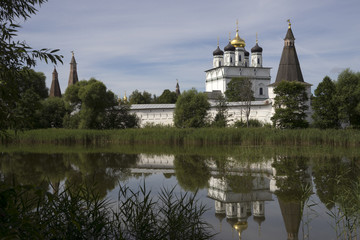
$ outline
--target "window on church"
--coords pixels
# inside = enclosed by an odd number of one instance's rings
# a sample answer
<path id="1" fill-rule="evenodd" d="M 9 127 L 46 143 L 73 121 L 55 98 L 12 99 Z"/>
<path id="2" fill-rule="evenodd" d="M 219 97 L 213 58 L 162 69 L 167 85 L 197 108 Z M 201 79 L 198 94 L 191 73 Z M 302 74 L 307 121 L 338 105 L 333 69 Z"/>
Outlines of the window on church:
<path id="1" fill-rule="evenodd" d="M 221 65 L 221 61 L 219 61 L 219 68 Z"/>
<path id="2" fill-rule="evenodd" d="M 260 58 L 256 59 L 258 60 L 258 64 L 260 64 Z"/>
<path id="3" fill-rule="evenodd" d="M 232 57 L 230 57 L 230 63 L 232 63 Z"/>
<path id="4" fill-rule="evenodd" d="M 241 62 L 241 55 L 239 55 L 239 62 Z"/>
<path id="5" fill-rule="evenodd" d="M 259 95 L 263 95 L 263 88 L 260 88 L 259 91 Z"/>

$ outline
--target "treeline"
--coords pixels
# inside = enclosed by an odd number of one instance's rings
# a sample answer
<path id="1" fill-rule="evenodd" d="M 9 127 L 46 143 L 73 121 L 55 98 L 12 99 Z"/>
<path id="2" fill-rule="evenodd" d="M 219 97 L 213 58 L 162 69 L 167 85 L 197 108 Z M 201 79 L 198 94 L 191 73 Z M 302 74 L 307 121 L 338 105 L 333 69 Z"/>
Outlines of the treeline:
<path id="1" fill-rule="evenodd" d="M 314 122 L 314 126 L 320 128 L 338 128 L 343 127 L 360 128 L 360 72 L 352 72 L 349 68 L 340 73 L 336 81 L 331 80 L 327 75 L 314 91 L 315 95 L 312 99 L 312 107 L 314 112 L 313 116 Z"/>

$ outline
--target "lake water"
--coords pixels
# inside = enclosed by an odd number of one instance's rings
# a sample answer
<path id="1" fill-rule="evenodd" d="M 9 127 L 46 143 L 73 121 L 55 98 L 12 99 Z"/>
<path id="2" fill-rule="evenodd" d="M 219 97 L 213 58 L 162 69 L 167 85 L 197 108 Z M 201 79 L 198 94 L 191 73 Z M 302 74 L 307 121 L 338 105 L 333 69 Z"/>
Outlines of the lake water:
<path id="1" fill-rule="evenodd" d="M 360 199 L 360 167 L 360 160 L 357 149 L 298 148 L 230 147 L 211 147 L 207 148 L 154 146 L 137 147 L 131 146 L 108 146 L 101 148 L 65 147 L 29 147 L 25 148 L 17 147 L 0 149 L 0 180 L 8 183 L 31 184 L 53 191 L 45 180 L 49 181 L 55 189 L 60 189 L 67 185 L 75 185 L 85 182 L 95 185 L 99 194 L 116 202 L 120 184 L 128 186 L 136 191 L 144 183 L 154 196 L 163 188 L 175 188 L 177 193 L 187 191 L 194 192 L 198 190 L 197 197 L 209 210 L 202 216 L 213 228 L 217 239 L 348 239 L 357 234 Z"/>

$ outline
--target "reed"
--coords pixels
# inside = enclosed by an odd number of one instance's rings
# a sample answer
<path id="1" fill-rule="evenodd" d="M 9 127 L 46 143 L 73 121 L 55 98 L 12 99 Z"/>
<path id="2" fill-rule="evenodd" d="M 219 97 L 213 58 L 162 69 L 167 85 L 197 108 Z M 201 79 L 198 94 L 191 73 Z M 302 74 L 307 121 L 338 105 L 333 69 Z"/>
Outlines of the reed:
<path id="1" fill-rule="evenodd" d="M 2 140 L 2 144 L 16 143 L 21 144 L 58 144 L 63 145 L 78 144 L 90 146 L 90 145 L 121 144 L 142 144 L 165 145 L 177 145 L 181 146 L 192 145 L 207 145 L 211 146 L 216 145 L 266 146 L 312 146 L 316 145 L 338 147 L 352 147 L 360 145 L 360 131 L 352 129 L 344 130 L 333 130 L 305 129 L 283 130 L 267 128 L 206 128 L 194 129 L 164 128 L 157 128 L 152 128 L 115 130 L 82 130 L 60 129 L 45 129 L 26 131 L 19 133 L 16 135 L 9 133 L 10 137 Z"/>

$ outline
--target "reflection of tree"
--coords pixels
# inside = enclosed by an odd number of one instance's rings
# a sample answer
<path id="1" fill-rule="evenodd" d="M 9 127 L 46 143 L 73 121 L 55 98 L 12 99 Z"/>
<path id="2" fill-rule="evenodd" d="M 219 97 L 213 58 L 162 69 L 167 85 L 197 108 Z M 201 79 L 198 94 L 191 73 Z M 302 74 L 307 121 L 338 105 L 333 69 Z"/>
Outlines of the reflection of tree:
<path id="1" fill-rule="evenodd" d="M 329 210 L 329 215 L 334 219 L 338 235 L 350 239 L 354 236 L 359 225 L 360 210 L 360 178 L 359 180 L 360 170 L 355 161 L 351 161 L 344 158 L 331 158 L 329 159 L 325 158 L 325 159 L 317 161 L 314 168 L 315 171 L 314 176 L 314 182 L 317 188 L 317 193 L 320 199 L 326 206 Z"/>
<path id="2" fill-rule="evenodd" d="M 251 175 L 249 173 L 242 176 L 236 175 L 230 175 L 226 176 L 226 178 L 230 188 L 231 188 L 233 192 L 238 193 L 248 193 L 252 192 L 253 188 L 253 180 L 256 178 Z"/>
<path id="3" fill-rule="evenodd" d="M 108 191 L 114 189 L 119 180 L 126 180 L 130 175 L 129 167 L 134 166 L 138 159 L 138 155 L 113 154 L 95 153 L 82 153 L 80 154 L 70 154 L 63 157 L 74 167 L 69 171 L 67 173 L 66 185 L 72 187 L 80 187 L 83 185 L 94 187 L 94 191 L 102 197 L 105 197 Z"/>
<path id="4" fill-rule="evenodd" d="M 288 239 L 298 239 L 298 234 L 304 206 L 305 203 L 312 193 L 312 188 L 310 182 L 310 177 L 307 171 L 308 167 L 307 165 L 308 159 L 303 157 L 277 157 L 272 166 L 276 169 L 276 174 L 275 179 L 278 190 L 274 192 L 277 195 L 286 230 L 288 235 Z"/>
<path id="5" fill-rule="evenodd" d="M 94 191 L 102 197 L 106 196 L 107 191 L 113 189 L 118 182 L 126 179 L 130 176 L 130 172 L 128 168 L 135 165 L 138 159 L 138 155 L 102 153 L 94 153 L 90 154 L 86 153 L 78 154 L 45 154 L 23 153 L 17 153 L 13 154 L 4 154 L 0 155 L 0 166 L 3 182 L 8 185 L 31 185 L 42 188 L 44 190 L 48 190 L 50 184 L 54 187 L 54 191 L 57 192 L 60 182 L 66 179 L 66 186 L 71 187 L 84 185 L 95 186 Z"/>
<path id="6" fill-rule="evenodd" d="M 197 155 L 176 155 L 174 162 L 175 171 L 178 182 L 184 190 L 195 191 L 195 190 L 207 187 L 208 181 L 210 177 L 210 171 L 205 162 L 205 157 Z"/>

